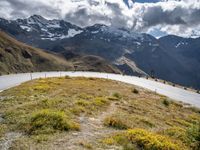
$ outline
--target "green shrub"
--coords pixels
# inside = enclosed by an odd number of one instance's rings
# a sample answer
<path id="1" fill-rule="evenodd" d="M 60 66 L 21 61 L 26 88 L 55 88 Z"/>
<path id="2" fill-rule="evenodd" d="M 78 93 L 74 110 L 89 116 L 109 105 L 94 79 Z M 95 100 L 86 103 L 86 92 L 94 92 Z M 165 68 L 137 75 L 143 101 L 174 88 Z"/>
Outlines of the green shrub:
<path id="1" fill-rule="evenodd" d="M 140 92 L 138 90 L 134 88 L 133 90 L 132 88 L 132 93 L 137 94 Z"/>
<path id="2" fill-rule="evenodd" d="M 164 132 L 164 134 L 166 134 L 171 137 L 181 141 L 192 148 L 193 149 L 198 148 L 200 145 L 200 127 L 197 123 L 196 125 L 194 125 L 190 127 L 185 129 L 185 128 L 176 127 L 172 127 L 168 129 L 167 128 Z"/>
<path id="3" fill-rule="evenodd" d="M 113 93 L 113 95 L 112 96 L 119 99 L 121 98 L 121 95 L 118 93 Z"/>
<path id="4" fill-rule="evenodd" d="M 76 106 L 74 107 L 73 107 L 70 109 L 72 113 L 76 115 L 80 115 L 81 113 L 85 113 L 86 112 L 86 108 L 83 106 Z"/>
<path id="5" fill-rule="evenodd" d="M 41 111 L 34 113 L 31 118 L 29 126 L 30 126 L 29 130 L 28 131 L 29 134 L 46 134 L 53 133 L 56 131 L 67 131 L 71 129 L 73 130 L 77 130 L 79 129 L 79 125 L 75 123 L 71 122 L 65 114 L 64 112 L 48 110 L 41 110 Z"/>
<path id="6" fill-rule="evenodd" d="M 112 127 L 118 129 L 127 129 L 128 128 L 126 124 L 120 119 L 116 117 L 112 116 L 110 117 L 108 117 L 104 119 L 104 125 L 110 127 Z"/>
<path id="7" fill-rule="evenodd" d="M 187 135 L 190 140 L 191 143 L 195 143 L 192 145 L 194 145 L 194 149 L 200 147 L 200 124 L 196 124 L 198 125 L 194 125 L 187 129 L 186 131 Z"/>
<path id="8" fill-rule="evenodd" d="M 88 106 L 90 103 L 88 101 L 84 100 L 78 100 L 76 103 L 77 105 L 82 106 Z"/>
<path id="9" fill-rule="evenodd" d="M 146 125 L 152 128 L 152 127 L 156 127 L 154 126 L 156 125 L 149 120 L 145 118 L 141 118 L 140 121 L 144 123 Z"/>
<path id="10" fill-rule="evenodd" d="M 108 100 L 114 101 L 118 101 L 119 99 L 119 98 L 112 96 L 107 97 Z"/>
<path id="11" fill-rule="evenodd" d="M 167 108 L 170 104 L 170 103 L 167 99 L 165 99 L 164 98 L 163 103 Z"/>
<path id="12" fill-rule="evenodd" d="M 97 97 L 93 100 L 92 104 L 96 106 L 102 106 L 106 104 L 108 102 L 107 99 L 106 99 L 102 97 Z"/>
<path id="13" fill-rule="evenodd" d="M 190 140 L 189 139 L 186 132 L 186 129 L 179 127 L 172 127 L 167 129 L 164 131 L 164 135 L 165 134 L 176 139 L 180 140 L 185 143 L 189 143 Z"/>
<path id="14" fill-rule="evenodd" d="M 127 136 L 130 141 L 130 142 L 134 143 L 136 142 L 138 146 L 145 150 L 180 150 L 180 148 L 182 148 L 184 149 L 184 147 L 181 147 L 183 146 L 179 144 L 174 142 L 171 140 L 166 136 L 161 135 L 149 132 L 149 131 L 142 129 L 132 129 L 127 131 Z"/>
<path id="15" fill-rule="evenodd" d="M 65 79 L 71 79 L 71 77 L 67 75 L 66 74 Z"/>
<path id="16" fill-rule="evenodd" d="M 134 150 L 138 149 L 136 145 L 130 142 L 125 135 L 125 133 L 119 132 L 121 133 L 117 133 L 115 134 L 110 137 L 105 138 L 102 142 L 105 144 L 110 145 L 114 145 L 118 144 L 122 146 L 123 148 L 123 150 Z"/>

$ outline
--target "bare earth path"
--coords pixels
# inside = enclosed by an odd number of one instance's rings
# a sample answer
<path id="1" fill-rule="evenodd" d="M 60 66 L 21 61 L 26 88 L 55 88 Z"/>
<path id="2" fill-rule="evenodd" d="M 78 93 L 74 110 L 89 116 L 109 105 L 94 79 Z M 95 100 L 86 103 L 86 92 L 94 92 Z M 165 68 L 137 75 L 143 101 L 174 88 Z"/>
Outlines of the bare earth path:
<path id="1" fill-rule="evenodd" d="M 11 133 L 6 133 L 5 136 L 1 139 L 0 140 L 0 150 L 9 150 L 11 147 L 13 142 L 17 139 L 21 137 L 23 135 L 21 133 L 13 132 L 9 132 Z"/>
<path id="2" fill-rule="evenodd" d="M 94 118 L 90 118 L 83 115 L 84 116 L 79 117 L 81 128 L 81 129 L 79 132 L 73 133 L 61 139 L 59 139 L 53 143 L 52 148 L 58 150 L 81 150 L 89 148 L 91 148 L 90 145 L 95 145 L 95 149 L 97 149 L 101 150 L 101 148 L 98 148 L 98 146 L 97 141 L 99 140 L 107 134 L 117 131 L 111 128 L 107 128 L 103 125 L 103 121 L 105 117 L 110 115 L 116 111 L 116 108 L 115 103 L 112 103 L 108 108 L 108 109 Z M 117 148 L 114 147 L 108 147 L 110 148 L 106 148 L 112 150 Z"/>

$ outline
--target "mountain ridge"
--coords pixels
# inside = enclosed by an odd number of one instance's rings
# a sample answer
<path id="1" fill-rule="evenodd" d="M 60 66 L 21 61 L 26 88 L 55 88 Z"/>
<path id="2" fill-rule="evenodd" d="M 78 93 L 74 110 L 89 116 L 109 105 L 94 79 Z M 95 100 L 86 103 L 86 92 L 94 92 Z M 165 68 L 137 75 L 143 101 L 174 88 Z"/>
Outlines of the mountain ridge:
<path id="1" fill-rule="evenodd" d="M 37 30 L 33 32 L 28 32 L 26 28 L 22 29 L 19 23 L 14 21 L 7 21 L 5 26 L 0 19 L 0 28 L 10 34 L 17 39 L 32 46 L 49 50 L 61 54 L 69 51 L 79 55 L 94 55 L 105 59 L 109 63 L 117 67 L 122 72 L 129 75 L 141 75 L 145 76 L 149 75 L 150 76 L 153 71 L 155 77 L 186 86 L 190 86 L 194 88 L 200 88 L 200 67 L 200 62 L 198 57 L 200 46 L 198 43 L 200 42 L 199 38 L 194 39 L 190 38 L 184 38 L 173 35 L 169 35 L 158 39 L 146 33 L 140 33 L 108 26 L 101 24 L 96 24 L 92 26 L 81 28 L 61 20 L 49 20 L 36 16 L 32 16 L 37 18 L 35 22 L 38 22 L 37 19 L 41 19 L 40 23 L 29 24 L 30 26 Z M 62 25 L 58 24 L 52 24 L 56 22 L 64 22 Z M 24 22 L 28 22 L 26 18 Z M 44 27 L 40 24 L 45 24 Z M 13 28 L 14 25 L 17 28 Z M 45 34 L 46 38 L 43 38 Z"/>

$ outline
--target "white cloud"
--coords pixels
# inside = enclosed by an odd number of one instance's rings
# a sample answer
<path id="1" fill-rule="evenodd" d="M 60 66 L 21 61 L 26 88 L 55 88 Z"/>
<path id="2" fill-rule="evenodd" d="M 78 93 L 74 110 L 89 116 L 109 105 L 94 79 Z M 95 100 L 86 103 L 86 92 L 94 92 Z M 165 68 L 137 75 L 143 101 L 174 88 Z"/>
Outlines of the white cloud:
<path id="1" fill-rule="evenodd" d="M 97 23 L 101 23 L 114 26 L 121 27 L 125 27 L 134 30 L 138 31 L 145 32 L 153 31 L 154 29 L 158 29 L 163 32 L 170 34 L 174 34 L 182 36 L 191 36 L 196 34 L 200 36 L 199 30 L 200 20 L 200 0 L 161 0 L 161 2 L 155 3 L 133 3 L 129 0 L 129 9 L 122 0 L 0 0 L 0 16 L 9 19 L 24 18 L 34 14 L 37 14 L 45 17 L 49 19 L 57 18 L 66 20 L 76 24 L 80 26 L 85 26 L 92 25 Z"/>

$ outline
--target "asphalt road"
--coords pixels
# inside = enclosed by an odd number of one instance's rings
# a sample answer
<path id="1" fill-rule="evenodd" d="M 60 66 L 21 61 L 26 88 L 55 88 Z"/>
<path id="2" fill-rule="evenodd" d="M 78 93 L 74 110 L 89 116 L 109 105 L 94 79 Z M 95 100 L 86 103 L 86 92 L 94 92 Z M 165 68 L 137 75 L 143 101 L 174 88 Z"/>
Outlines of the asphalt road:
<path id="1" fill-rule="evenodd" d="M 200 94 L 190 91 L 185 90 L 177 87 L 175 87 L 158 82 L 141 78 L 140 78 L 133 76 L 125 76 L 121 75 L 104 73 L 92 72 L 40 72 L 38 73 L 32 73 L 14 74 L 10 75 L 0 76 L 0 91 L 6 90 L 7 89 L 18 85 L 24 82 L 28 81 L 32 79 L 42 78 L 49 77 L 56 77 L 65 76 L 67 75 L 73 77 L 81 77 L 79 76 L 86 77 L 90 77 L 103 78 L 120 81 L 122 82 L 131 84 L 139 86 L 150 90 L 155 92 L 166 96 L 174 100 L 183 102 L 191 105 L 200 108 Z"/>

